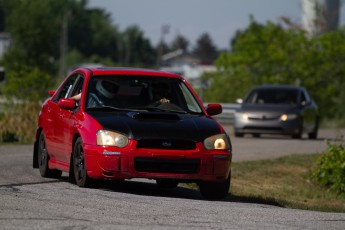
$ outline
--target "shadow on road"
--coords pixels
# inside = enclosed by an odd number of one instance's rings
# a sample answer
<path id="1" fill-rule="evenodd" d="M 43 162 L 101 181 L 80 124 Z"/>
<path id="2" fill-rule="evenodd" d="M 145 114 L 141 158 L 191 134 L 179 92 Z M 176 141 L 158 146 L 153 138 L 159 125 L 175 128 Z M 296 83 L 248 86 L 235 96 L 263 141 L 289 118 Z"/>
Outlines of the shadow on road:
<path id="1" fill-rule="evenodd" d="M 199 191 L 196 189 L 179 186 L 174 189 L 167 189 L 161 188 L 154 183 L 149 182 L 133 181 L 116 181 L 106 180 L 99 189 L 106 191 L 113 192 L 117 192 L 147 196 L 153 196 L 164 197 L 177 198 L 197 200 L 204 200 Z M 226 199 L 220 201 L 222 202 L 250 203 L 270 205 L 282 207 L 279 203 L 273 200 L 263 199 L 250 197 L 236 196 L 228 194 L 230 195 Z"/>

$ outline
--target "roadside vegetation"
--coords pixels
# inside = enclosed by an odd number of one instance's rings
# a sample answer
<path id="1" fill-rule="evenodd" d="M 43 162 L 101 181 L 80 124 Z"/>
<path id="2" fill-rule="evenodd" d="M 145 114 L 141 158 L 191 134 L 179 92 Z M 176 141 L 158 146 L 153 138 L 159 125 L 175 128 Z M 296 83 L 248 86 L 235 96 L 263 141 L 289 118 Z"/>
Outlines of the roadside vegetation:
<path id="1" fill-rule="evenodd" d="M 232 200 L 242 202 L 248 202 L 268 204 L 289 208 L 324 211 L 331 212 L 345 212 L 345 195 L 332 190 L 319 184 L 314 182 L 311 178 L 311 171 L 317 167 L 315 162 L 319 155 L 294 155 L 274 160 L 268 160 L 233 163 L 232 173 L 233 171 L 231 186 L 230 196 Z"/>
<path id="2" fill-rule="evenodd" d="M 345 191 L 335 186 L 341 179 L 341 185 L 344 186 L 345 170 L 344 164 L 345 156 L 343 144 L 331 144 L 324 153 L 318 154 L 293 155 L 271 160 L 236 162 L 232 164 L 232 172 L 231 187 L 229 193 L 229 200 L 236 202 L 265 204 L 288 208 L 332 212 L 345 212 Z M 328 166 L 336 164 L 343 165 L 333 170 L 323 164 L 328 161 Z M 197 185 L 184 184 L 183 186 L 190 187 L 197 189 Z M 336 151 L 336 155 L 342 154 L 342 158 L 340 159 L 333 156 Z M 321 181 L 315 177 L 315 172 L 319 177 L 322 173 Z M 333 150 L 342 148 L 342 151 Z M 333 179 L 338 177 L 338 181 Z"/>

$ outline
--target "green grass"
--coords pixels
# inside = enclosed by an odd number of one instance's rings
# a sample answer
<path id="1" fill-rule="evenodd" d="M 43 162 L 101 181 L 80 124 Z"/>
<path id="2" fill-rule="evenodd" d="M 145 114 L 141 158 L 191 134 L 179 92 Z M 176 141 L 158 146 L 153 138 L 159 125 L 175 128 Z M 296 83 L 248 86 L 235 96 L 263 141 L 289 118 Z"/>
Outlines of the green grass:
<path id="1" fill-rule="evenodd" d="M 293 155 L 272 160 L 249 161 L 243 162 L 236 162 L 232 164 L 232 176 L 230 192 L 229 196 L 230 200 L 237 202 L 268 204 L 282 207 L 300 209 L 333 212 L 345 212 L 345 194 L 337 194 L 331 191 L 326 188 L 314 183 L 310 179 L 310 171 L 316 164 L 316 159 L 318 154 L 312 155 Z M 197 188 L 194 184 L 193 188 Z"/>
<path id="2" fill-rule="evenodd" d="M 232 179 L 230 193 L 234 200 L 248 200 L 255 201 L 262 203 L 274 204 L 283 207 L 300 209 L 339 212 L 345 212 L 345 194 L 337 194 L 330 191 L 326 188 L 320 186 L 310 181 L 310 170 L 315 167 L 317 155 L 293 155 L 273 160 L 250 161 L 246 162 L 233 163 L 232 168 Z"/>

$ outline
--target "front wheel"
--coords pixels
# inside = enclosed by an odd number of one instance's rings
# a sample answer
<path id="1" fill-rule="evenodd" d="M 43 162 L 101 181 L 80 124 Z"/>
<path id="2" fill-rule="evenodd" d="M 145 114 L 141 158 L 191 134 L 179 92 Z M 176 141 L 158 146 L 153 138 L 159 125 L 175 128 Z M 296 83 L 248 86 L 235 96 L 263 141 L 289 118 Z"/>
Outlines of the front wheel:
<path id="1" fill-rule="evenodd" d="M 43 131 L 42 131 L 39 138 L 38 151 L 38 164 L 41 176 L 43 177 L 52 178 L 60 178 L 62 174 L 62 171 L 54 169 L 49 169 L 49 165 L 48 167 L 49 161 L 49 157 L 48 152 L 46 146 L 45 136 Z"/>
<path id="2" fill-rule="evenodd" d="M 244 135 L 244 134 L 239 132 L 235 130 L 234 129 L 234 133 L 235 137 L 243 137 Z"/>
<path id="3" fill-rule="evenodd" d="M 227 197 L 229 191 L 231 180 L 231 173 L 230 171 L 228 178 L 223 182 L 200 182 L 199 185 L 199 189 L 201 194 L 205 199 L 210 200 L 221 200 Z"/>
<path id="4" fill-rule="evenodd" d="M 178 182 L 176 180 L 170 179 L 158 179 L 157 178 L 156 183 L 160 188 L 167 189 L 173 189 L 177 187 L 178 186 Z"/>
<path id="5" fill-rule="evenodd" d="M 82 146 L 82 142 L 81 138 L 78 138 L 75 143 L 73 151 L 73 172 L 75 179 L 75 183 L 80 187 L 95 187 L 99 185 L 101 181 L 92 179 L 87 175 L 87 172 L 85 163 L 84 154 Z"/>

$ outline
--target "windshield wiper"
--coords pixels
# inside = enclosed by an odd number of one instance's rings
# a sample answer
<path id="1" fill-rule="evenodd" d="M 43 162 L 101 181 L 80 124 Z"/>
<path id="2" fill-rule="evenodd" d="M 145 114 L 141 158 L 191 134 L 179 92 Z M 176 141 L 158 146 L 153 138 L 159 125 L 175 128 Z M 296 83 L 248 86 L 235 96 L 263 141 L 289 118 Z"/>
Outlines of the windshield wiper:
<path id="1" fill-rule="evenodd" d="M 95 107 L 89 107 L 86 109 L 91 110 L 107 110 L 122 111 L 126 110 L 128 109 L 123 109 L 111 106 L 99 106 Z"/>

